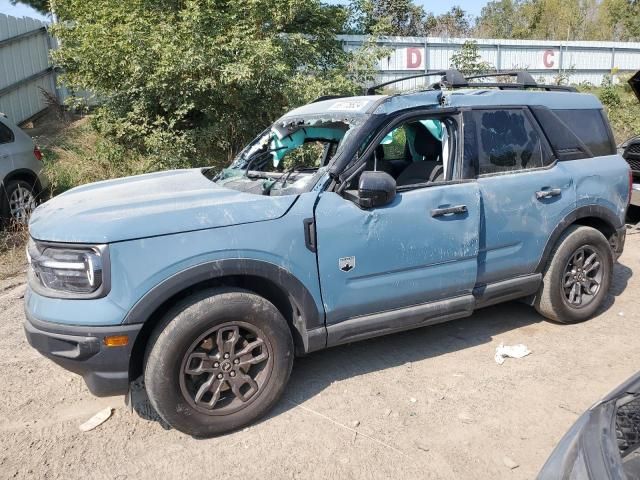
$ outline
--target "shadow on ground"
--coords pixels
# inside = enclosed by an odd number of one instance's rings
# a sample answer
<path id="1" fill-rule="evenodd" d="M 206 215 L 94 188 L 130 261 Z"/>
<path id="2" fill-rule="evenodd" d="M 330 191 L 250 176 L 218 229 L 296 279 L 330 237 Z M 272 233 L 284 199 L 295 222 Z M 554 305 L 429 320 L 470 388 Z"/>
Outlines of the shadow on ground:
<path id="1" fill-rule="evenodd" d="M 296 359 L 291 377 L 283 398 L 263 421 L 276 416 L 315 396 L 334 382 L 423 360 L 491 342 L 494 337 L 509 331 L 545 321 L 532 307 L 516 301 L 481 309 L 469 317 L 437 325 L 429 326 L 323 350 Z M 144 419 L 157 421 L 166 429 L 171 429 L 159 416 L 148 401 L 141 378 L 132 384 L 131 398 L 134 411 Z M 616 297 L 623 293 L 633 273 L 631 269 L 618 262 L 614 268 L 614 277 L 609 294 L 598 313 L 603 313 L 614 305 Z"/>

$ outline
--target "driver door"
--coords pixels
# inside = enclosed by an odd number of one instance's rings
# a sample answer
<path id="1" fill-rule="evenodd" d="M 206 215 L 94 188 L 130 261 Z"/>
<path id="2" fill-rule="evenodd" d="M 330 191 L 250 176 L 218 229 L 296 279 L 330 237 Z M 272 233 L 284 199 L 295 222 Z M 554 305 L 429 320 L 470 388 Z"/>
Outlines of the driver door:
<path id="1" fill-rule="evenodd" d="M 476 282 L 479 241 L 480 193 L 476 181 L 444 181 L 432 184 L 410 185 L 400 188 L 392 202 L 382 207 L 363 209 L 353 201 L 335 192 L 322 192 L 315 210 L 318 265 L 323 302 L 325 307 L 329 346 L 337 344 L 470 315 L 474 305 L 472 290 Z M 365 155 L 371 155 L 384 132 Z M 459 157 L 453 151 L 451 159 Z"/>

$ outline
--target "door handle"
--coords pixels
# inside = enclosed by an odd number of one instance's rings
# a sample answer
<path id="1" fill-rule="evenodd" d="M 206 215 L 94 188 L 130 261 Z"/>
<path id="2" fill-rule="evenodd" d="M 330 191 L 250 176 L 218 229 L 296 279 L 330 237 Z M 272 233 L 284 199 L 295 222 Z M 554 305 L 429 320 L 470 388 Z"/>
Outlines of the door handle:
<path id="1" fill-rule="evenodd" d="M 550 188 L 552 189 L 541 190 L 536 192 L 536 198 L 539 200 L 553 197 L 561 195 L 562 191 L 560 188 Z"/>
<path id="2" fill-rule="evenodd" d="M 458 205 L 456 206 L 440 208 L 436 208 L 431 210 L 431 216 L 435 218 L 436 217 L 444 216 L 449 215 L 454 215 L 463 214 L 467 212 L 468 210 L 466 205 Z"/>

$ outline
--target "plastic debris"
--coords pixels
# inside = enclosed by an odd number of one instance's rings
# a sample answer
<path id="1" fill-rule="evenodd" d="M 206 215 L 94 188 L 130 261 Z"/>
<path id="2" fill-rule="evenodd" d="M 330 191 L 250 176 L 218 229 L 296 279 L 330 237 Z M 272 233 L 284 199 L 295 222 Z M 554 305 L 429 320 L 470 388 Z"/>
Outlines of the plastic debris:
<path id="1" fill-rule="evenodd" d="M 88 420 L 79 426 L 79 429 L 84 432 L 87 432 L 92 430 L 103 423 L 111 417 L 113 410 L 110 406 L 101 410 L 94 415 Z"/>
<path id="2" fill-rule="evenodd" d="M 532 353 L 524 344 L 519 344 L 510 346 L 506 346 L 501 343 L 496 349 L 495 357 L 494 358 L 497 364 L 502 365 L 506 357 L 513 358 L 522 358 Z"/>
<path id="3" fill-rule="evenodd" d="M 519 464 L 510 458 L 506 456 L 503 459 L 503 464 L 504 462 L 505 466 L 512 470 L 518 468 L 519 466 Z"/>

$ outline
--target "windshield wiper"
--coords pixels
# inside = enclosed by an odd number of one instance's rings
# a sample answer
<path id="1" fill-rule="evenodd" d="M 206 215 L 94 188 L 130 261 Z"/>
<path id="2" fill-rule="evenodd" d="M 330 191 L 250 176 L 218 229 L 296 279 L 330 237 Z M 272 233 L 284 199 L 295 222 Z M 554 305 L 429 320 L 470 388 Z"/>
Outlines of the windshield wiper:
<path id="1" fill-rule="evenodd" d="M 250 168 L 256 161 L 264 159 L 268 155 L 274 152 L 282 150 L 288 148 L 285 146 L 267 150 L 257 155 L 249 161 L 245 169 L 244 174 L 245 177 L 253 179 L 259 178 L 268 179 L 268 177 L 264 175 L 256 174 L 249 175 Z"/>

